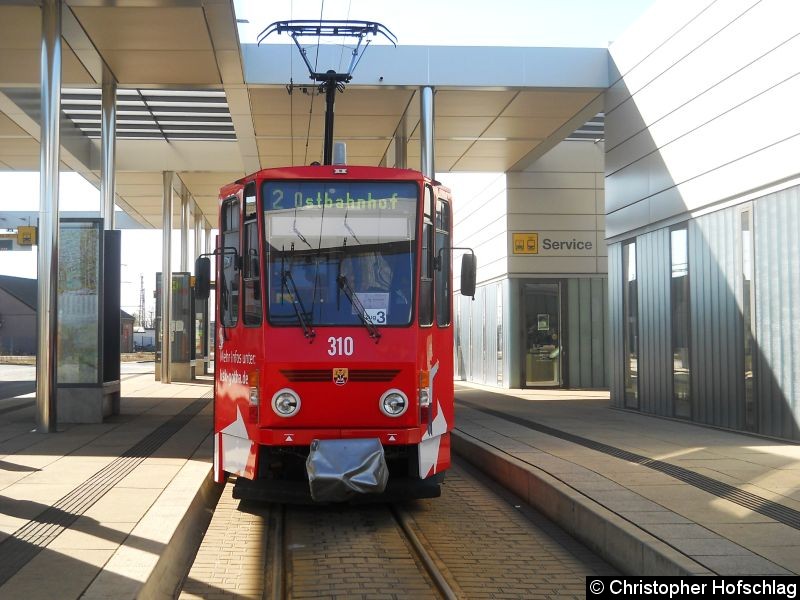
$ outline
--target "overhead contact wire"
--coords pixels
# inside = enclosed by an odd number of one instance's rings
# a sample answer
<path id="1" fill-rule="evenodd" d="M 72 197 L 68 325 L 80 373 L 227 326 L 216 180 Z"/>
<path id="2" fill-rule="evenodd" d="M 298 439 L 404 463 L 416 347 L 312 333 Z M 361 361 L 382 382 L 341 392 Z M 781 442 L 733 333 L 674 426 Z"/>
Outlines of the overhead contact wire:
<path id="1" fill-rule="evenodd" d="M 337 71 L 341 72 L 343 57 L 345 46 L 346 36 L 342 41 L 342 45 L 340 54 L 340 58 Z M 351 9 L 352 0 L 349 0 L 348 4 L 347 15 L 345 20 L 349 22 L 349 17 Z"/>
<path id="2" fill-rule="evenodd" d="M 290 84 L 289 88 L 290 104 L 290 135 L 291 163 L 293 165 L 295 164 L 294 153 L 294 145 L 295 141 L 294 137 L 293 116 L 293 62 L 291 53 L 289 57 L 290 67 Z M 290 19 L 293 19 L 293 0 L 290 0 Z"/>
<path id="3" fill-rule="evenodd" d="M 306 141 L 305 152 L 303 164 L 307 164 L 308 156 L 308 151 L 310 139 L 310 132 L 315 94 L 312 92 L 309 114 Z M 318 35 L 317 47 L 314 67 L 314 71 L 317 72 L 319 56 L 321 35 Z M 322 0 L 319 21 L 321 29 L 322 26 L 322 20 L 324 9 L 324 0 Z"/>

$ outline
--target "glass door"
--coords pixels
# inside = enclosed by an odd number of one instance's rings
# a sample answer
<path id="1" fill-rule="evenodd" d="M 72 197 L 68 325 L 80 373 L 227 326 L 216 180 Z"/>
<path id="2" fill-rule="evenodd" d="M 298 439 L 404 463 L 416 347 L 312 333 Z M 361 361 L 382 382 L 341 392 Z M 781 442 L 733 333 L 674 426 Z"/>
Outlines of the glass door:
<path id="1" fill-rule="evenodd" d="M 525 335 L 524 358 L 524 380 L 526 386 L 557 386 L 562 384 L 561 351 L 561 305 L 560 282 L 525 284 L 523 290 L 523 303 Z"/>

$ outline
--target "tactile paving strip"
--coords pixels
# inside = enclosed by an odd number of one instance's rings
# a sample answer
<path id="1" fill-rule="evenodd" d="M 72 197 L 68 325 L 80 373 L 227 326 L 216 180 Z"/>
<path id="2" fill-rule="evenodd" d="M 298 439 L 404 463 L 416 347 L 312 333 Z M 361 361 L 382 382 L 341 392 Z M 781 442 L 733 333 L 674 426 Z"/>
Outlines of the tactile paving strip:
<path id="1" fill-rule="evenodd" d="M 94 504 L 204 408 L 210 400 L 213 392 L 208 392 L 201 398 L 190 404 L 157 428 L 100 471 L 84 482 L 15 532 L 0 544 L 0 586 L 5 583 L 44 548 L 90 508 Z"/>

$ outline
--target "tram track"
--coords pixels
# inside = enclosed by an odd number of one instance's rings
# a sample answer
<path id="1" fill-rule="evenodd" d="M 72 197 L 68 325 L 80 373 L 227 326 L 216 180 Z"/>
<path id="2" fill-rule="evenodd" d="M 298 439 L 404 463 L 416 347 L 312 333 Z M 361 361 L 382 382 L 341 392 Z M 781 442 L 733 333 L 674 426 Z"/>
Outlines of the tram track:
<path id="1" fill-rule="evenodd" d="M 187 579 L 182 600 L 193 600 L 231 593 L 268 600 L 327 597 L 382 598 L 482 598 L 496 596 L 512 598 L 581 596 L 587 574 L 611 574 L 615 570 L 540 514 L 521 503 L 519 499 L 467 465 L 456 463 L 449 473 L 441 498 L 397 504 L 322 505 L 302 506 L 258 503 L 233 499 L 230 481 L 218 506 L 194 568 Z"/>
<path id="2" fill-rule="evenodd" d="M 445 600 L 456 600 L 464 597 L 441 561 L 419 531 L 419 527 L 400 504 L 369 506 L 366 521 L 392 522 L 396 532 L 403 542 L 408 554 L 419 570 L 419 576 L 425 583 L 431 593 L 429 597 Z M 293 570 L 293 544 L 287 542 L 296 532 L 288 531 L 287 522 L 299 509 L 281 504 L 271 504 L 268 510 L 266 537 L 269 543 L 265 553 L 266 563 L 262 600 L 283 600 L 293 598 L 294 586 L 303 584 Z M 356 580 L 361 579 L 352 572 L 342 572 L 347 576 L 342 578 L 344 588 L 356 589 L 328 589 L 329 594 L 353 594 L 366 582 Z M 394 575 L 392 565 L 387 565 L 387 572 L 383 574 L 375 571 L 365 573 L 369 581 L 392 580 Z M 408 597 L 425 597 L 416 589 L 408 591 Z M 344 570 L 348 571 L 347 556 L 339 556 Z M 294 519 L 294 528 L 303 527 L 302 519 Z M 393 594 L 403 596 L 404 590 L 395 588 Z M 360 533 L 360 527 L 356 527 L 353 532 Z M 407 560 L 395 555 L 394 559 Z M 338 508 L 332 508 L 331 512 L 338 512 Z M 351 508 L 347 513 L 352 514 Z"/>
<path id="3" fill-rule="evenodd" d="M 286 568 L 284 540 L 285 512 L 285 505 L 279 504 L 270 504 L 267 520 L 267 538 L 269 546 L 266 553 L 266 559 L 265 578 L 263 588 L 262 600 L 283 600 L 286 596 L 285 580 Z"/>
<path id="4" fill-rule="evenodd" d="M 435 553 L 431 547 L 420 538 L 414 530 L 416 529 L 412 519 L 400 505 L 395 504 L 390 506 L 390 510 L 404 533 L 407 540 L 415 552 L 417 557 L 433 582 L 442 598 L 449 600 L 457 600 L 461 595 L 456 592 L 458 588 L 457 584 L 448 582 L 453 579 L 445 574 L 444 570 L 441 566 L 441 561 L 435 558 Z"/>

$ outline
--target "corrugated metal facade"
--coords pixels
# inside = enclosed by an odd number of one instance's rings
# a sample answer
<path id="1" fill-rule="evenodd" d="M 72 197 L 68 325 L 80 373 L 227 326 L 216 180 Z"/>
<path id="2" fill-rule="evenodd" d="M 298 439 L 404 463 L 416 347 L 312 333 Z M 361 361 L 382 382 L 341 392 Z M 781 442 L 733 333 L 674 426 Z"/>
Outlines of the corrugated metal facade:
<path id="1" fill-rule="evenodd" d="M 690 348 L 691 420 L 707 424 L 745 430 L 745 366 L 743 302 L 743 269 L 749 232 L 742 233 L 742 211 L 753 210 L 754 325 L 755 398 L 758 419 L 750 428 L 760 434 L 800 440 L 800 279 L 800 241 L 796 232 L 800 221 L 800 188 L 794 187 L 745 204 L 702 216 L 688 222 L 688 266 L 690 281 Z M 665 228 L 636 237 L 640 351 L 637 357 L 641 411 L 673 417 L 669 228 Z M 623 407 L 623 365 L 622 264 L 621 242 L 609 247 L 609 374 L 613 405 Z"/>
<path id="2" fill-rule="evenodd" d="M 609 245 L 608 252 L 608 325 L 606 332 L 607 352 L 606 350 L 608 379 L 612 404 L 620 408 L 624 405 L 623 356 L 623 318 L 622 283 L 622 243 Z"/>
<path id="3" fill-rule="evenodd" d="M 457 296 L 455 310 L 456 308 L 457 333 L 455 341 L 456 377 L 469 381 L 491 385 L 496 385 L 504 379 L 502 371 L 503 363 L 498 358 L 498 316 L 497 306 L 499 287 L 496 283 L 476 288 L 474 301 L 470 297 Z"/>
<path id="4" fill-rule="evenodd" d="M 566 355 L 568 366 L 566 386 L 572 388 L 608 388 L 608 380 L 606 367 L 605 336 L 606 324 L 607 278 L 593 278 L 571 279 L 567 281 L 567 318 L 565 322 L 567 326 L 567 336 Z"/>
<path id="5" fill-rule="evenodd" d="M 669 230 L 663 229 L 637 237 L 636 264 L 638 291 L 639 339 L 639 354 L 637 360 L 639 367 L 639 404 L 642 411 L 660 414 L 672 414 L 672 381 L 669 295 L 670 291 Z"/>
<path id="6" fill-rule="evenodd" d="M 742 324 L 741 311 L 737 303 L 736 290 L 740 268 L 738 259 L 739 233 L 736 210 L 729 209 L 700 217 L 690 222 L 688 243 L 689 255 L 691 333 L 690 350 L 692 420 L 729 428 L 743 428 L 743 400 L 744 396 Z"/>
<path id="7" fill-rule="evenodd" d="M 800 120 L 794 118 L 800 87 L 800 29 L 796 2 L 747 0 L 727 2 L 674 2 L 658 0 L 638 23 L 609 46 L 611 71 L 617 79 L 606 92 L 605 116 L 606 238 L 609 242 L 609 278 L 611 387 L 613 403 L 623 407 L 623 381 L 638 381 L 640 410 L 675 416 L 672 385 L 673 370 L 680 379 L 680 414 L 699 422 L 800 440 L 800 240 L 800 191 Z M 623 357 L 623 343 L 628 315 L 623 315 L 623 242 L 637 237 L 638 282 L 629 288 L 638 294 L 638 331 L 630 332 L 640 348 L 636 355 Z M 681 243 L 679 260 L 670 265 L 669 226 L 688 221 L 687 239 Z M 683 281 L 672 281 L 672 265 L 678 279 L 687 272 L 680 262 L 688 263 L 688 295 Z M 670 336 L 677 333 L 674 359 Z M 632 376 L 624 379 L 625 357 Z"/>
<path id="8" fill-rule="evenodd" d="M 523 315 L 518 284 L 512 287 L 517 293 L 509 293 L 511 281 L 507 279 L 476 288 L 475 300 L 460 296 L 456 298 L 456 328 L 455 351 L 456 378 L 499 387 L 522 387 L 524 374 L 519 350 L 523 334 Z M 604 388 L 608 386 L 605 336 L 607 324 L 606 317 L 607 279 L 602 277 L 562 280 L 562 294 L 566 294 L 566 314 L 562 316 L 566 334 L 565 345 L 566 366 L 564 386 L 576 388 Z M 528 281 L 524 279 L 514 279 L 516 283 Z"/>
<path id="9" fill-rule="evenodd" d="M 755 203 L 755 320 L 757 359 L 756 400 L 759 405 L 759 431 L 766 434 L 800 440 L 797 422 L 800 418 L 800 319 L 800 240 L 797 235 L 800 222 L 800 188 L 795 187 L 766 197 Z"/>

